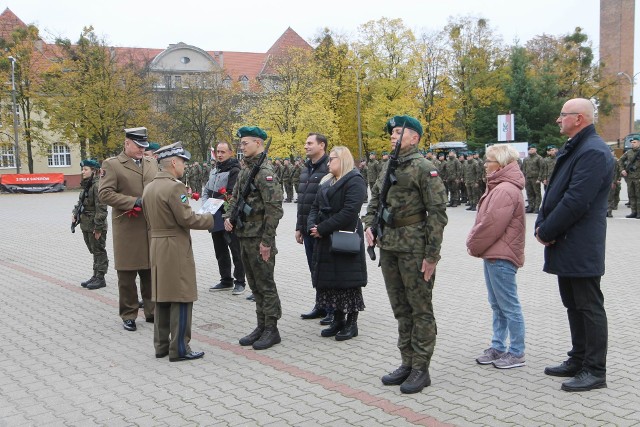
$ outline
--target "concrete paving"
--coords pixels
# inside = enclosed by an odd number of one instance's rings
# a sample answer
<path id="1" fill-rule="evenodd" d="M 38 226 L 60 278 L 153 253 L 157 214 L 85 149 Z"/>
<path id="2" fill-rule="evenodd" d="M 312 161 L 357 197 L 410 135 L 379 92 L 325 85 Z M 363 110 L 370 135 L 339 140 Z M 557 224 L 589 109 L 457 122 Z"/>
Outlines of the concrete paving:
<path id="1" fill-rule="evenodd" d="M 207 352 L 202 360 L 174 364 L 154 357 L 153 325 L 145 323 L 141 310 L 137 332 L 126 332 L 118 315 L 116 274 L 111 265 L 106 288 L 93 291 L 82 289 L 79 284 L 91 275 L 91 260 L 80 233 L 69 233 L 71 210 L 79 195 L 75 192 L 35 195 L 0 195 L 0 426 L 164 426 L 218 425 L 223 426 L 344 426 L 454 425 L 459 426 L 625 426 L 640 425 L 640 382 L 635 358 L 640 354 L 637 261 L 640 221 L 622 218 L 630 211 L 622 203 L 608 223 L 607 272 L 602 281 L 609 321 L 608 388 L 585 393 L 567 393 L 560 390 L 561 379 L 543 375 L 544 366 L 564 361 L 570 344 L 567 319 L 557 291 L 556 278 L 541 271 L 543 249 L 531 235 L 535 215 L 527 215 L 526 265 L 517 276 L 527 329 L 526 367 L 502 371 L 473 361 L 491 342 L 491 318 L 480 260 L 467 256 L 464 242 L 475 215 L 461 207 L 451 209 L 433 296 L 439 336 L 431 366 L 432 385 L 417 395 L 402 395 L 397 387 L 382 386 L 380 376 L 399 366 L 396 324 L 390 308 L 380 270 L 374 262 L 369 262 L 369 282 L 364 292 L 366 307 L 359 320 L 359 337 L 342 342 L 320 337 L 321 326 L 314 320 L 302 320 L 299 315 L 313 307 L 314 298 L 303 248 L 294 239 L 296 204 L 285 204 L 277 242 L 276 278 L 284 313 L 279 325 L 283 343 L 260 353 L 240 346 L 237 339 L 254 329 L 254 304 L 229 292 L 208 292 L 208 288 L 219 280 L 211 238 L 207 232 L 192 231 L 198 278 L 199 300 L 194 304 L 192 349 Z M 112 258 L 111 231 L 106 242 Z"/>

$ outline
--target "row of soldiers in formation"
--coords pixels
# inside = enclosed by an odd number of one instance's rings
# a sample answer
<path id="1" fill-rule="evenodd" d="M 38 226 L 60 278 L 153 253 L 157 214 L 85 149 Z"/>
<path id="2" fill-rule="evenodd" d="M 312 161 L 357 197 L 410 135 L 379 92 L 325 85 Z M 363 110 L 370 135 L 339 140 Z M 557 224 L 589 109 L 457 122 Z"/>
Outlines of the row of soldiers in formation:
<path id="1" fill-rule="evenodd" d="M 480 157 L 479 153 L 473 151 L 463 152 L 450 151 L 445 158 L 445 153 L 441 152 L 435 155 L 432 150 L 423 151 L 423 156 L 435 165 L 445 185 L 449 198 L 448 207 L 455 207 L 465 202 L 468 206 L 467 210 L 475 211 L 478 200 L 485 190 L 486 174 L 484 167 L 484 159 Z M 527 197 L 530 203 L 527 209 L 527 213 L 538 212 L 541 200 L 541 185 L 547 185 L 555 166 L 557 149 L 554 145 L 547 146 L 547 156 L 543 158 L 537 152 L 536 145 L 529 145 L 529 156 L 519 162 L 527 182 Z M 376 153 L 372 151 L 368 162 L 362 161 L 359 166 L 362 174 L 367 179 L 370 189 L 379 177 L 383 164 L 388 160 L 388 152 L 383 152 L 380 162 L 376 157 Z"/>
<path id="2" fill-rule="evenodd" d="M 298 157 L 293 162 L 288 158 L 281 159 L 281 158 L 270 159 L 282 190 L 287 194 L 283 201 L 288 203 L 294 201 L 294 188 L 297 188 L 300 182 L 300 176 L 303 166 L 303 162 L 302 158 Z M 206 162 L 200 164 L 196 162 L 187 165 L 181 181 L 193 191 L 199 192 L 207 182 L 212 169 L 215 169 L 216 160 L 212 159 L 210 163 Z"/>

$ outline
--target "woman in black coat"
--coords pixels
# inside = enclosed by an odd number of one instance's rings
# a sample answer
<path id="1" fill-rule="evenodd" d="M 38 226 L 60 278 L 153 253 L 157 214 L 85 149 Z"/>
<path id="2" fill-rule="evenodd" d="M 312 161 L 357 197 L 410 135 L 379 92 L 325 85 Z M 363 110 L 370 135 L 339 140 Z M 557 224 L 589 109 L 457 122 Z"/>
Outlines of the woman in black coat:
<path id="1" fill-rule="evenodd" d="M 362 205 L 366 199 L 367 189 L 365 181 L 358 170 L 354 168 L 354 160 L 349 150 L 342 146 L 335 146 L 329 154 L 329 174 L 324 177 L 309 215 L 307 225 L 310 235 L 318 239 L 315 245 L 312 260 L 312 282 L 317 291 L 317 306 L 335 312 L 334 319 L 328 328 L 321 331 L 321 335 L 325 337 L 335 336 L 337 341 L 346 340 L 358 335 L 357 320 L 359 311 L 365 308 L 362 296 L 362 288 L 367 282 L 365 251 L 362 225 L 360 219 L 360 212 Z M 331 234 L 335 231 L 356 231 L 360 238 L 360 251 L 356 254 L 332 253 L 331 248 Z"/>

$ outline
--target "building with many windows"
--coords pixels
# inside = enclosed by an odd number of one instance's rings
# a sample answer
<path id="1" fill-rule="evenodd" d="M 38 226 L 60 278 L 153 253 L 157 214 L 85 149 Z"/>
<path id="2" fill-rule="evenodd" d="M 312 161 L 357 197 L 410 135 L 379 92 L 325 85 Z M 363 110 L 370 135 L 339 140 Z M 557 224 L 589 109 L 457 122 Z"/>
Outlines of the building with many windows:
<path id="1" fill-rule="evenodd" d="M 230 85 L 234 82 L 238 82 L 244 90 L 252 90 L 252 85 L 260 84 L 260 80 L 268 76 L 269 59 L 286 49 L 293 48 L 311 49 L 311 46 L 292 29 L 288 28 L 266 53 L 222 51 L 206 51 L 199 47 L 180 42 L 169 46 L 165 49 L 145 48 L 112 47 L 114 54 L 123 58 L 132 59 L 142 67 L 146 67 L 151 75 L 156 77 L 153 89 L 157 91 L 164 91 L 180 87 L 191 76 L 214 71 L 221 73 L 224 82 Z M 34 173 L 64 173 L 68 186 L 76 186 L 80 181 L 80 151 L 78 145 L 66 140 L 63 136 L 45 130 L 42 139 L 32 151 Z M 10 83 L 0 97 L 0 174 L 16 174 L 16 163 L 13 122 L 7 112 L 12 113 Z M 28 26 L 8 8 L 0 16 L 0 38 L 8 39 L 16 28 Z M 34 45 L 34 54 L 39 56 L 41 62 L 46 62 L 55 46 L 40 40 Z M 23 130 L 19 125 L 18 130 L 20 145 L 20 173 L 28 173 L 26 150 L 24 143 Z"/>

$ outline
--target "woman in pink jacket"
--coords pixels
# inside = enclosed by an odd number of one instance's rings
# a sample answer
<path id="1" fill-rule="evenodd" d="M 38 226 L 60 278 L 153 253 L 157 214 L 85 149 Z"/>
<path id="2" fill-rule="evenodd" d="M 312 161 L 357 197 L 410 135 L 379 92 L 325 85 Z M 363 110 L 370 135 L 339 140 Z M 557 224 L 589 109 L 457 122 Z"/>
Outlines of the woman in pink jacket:
<path id="1" fill-rule="evenodd" d="M 517 290 L 516 277 L 517 269 L 524 266 L 525 225 L 525 209 L 522 191 L 525 184 L 525 179 L 517 162 L 519 155 L 515 148 L 507 144 L 491 145 L 487 150 L 484 165 L 486 171 L 487 181 L 486 191 L 478 202 L 478 210 L 475 223 L 467 238 L 466 244 L 469 254 L 484 259 L 484 272 L 489 302 L 493 312 L 493 334 L 491 347 L 475 360 L 480 364 L 493 364 L 496 368 L 505 369 L 525 366 L 525 325 Z M 510 341 L 507 347 L 507 337 Z"/>

